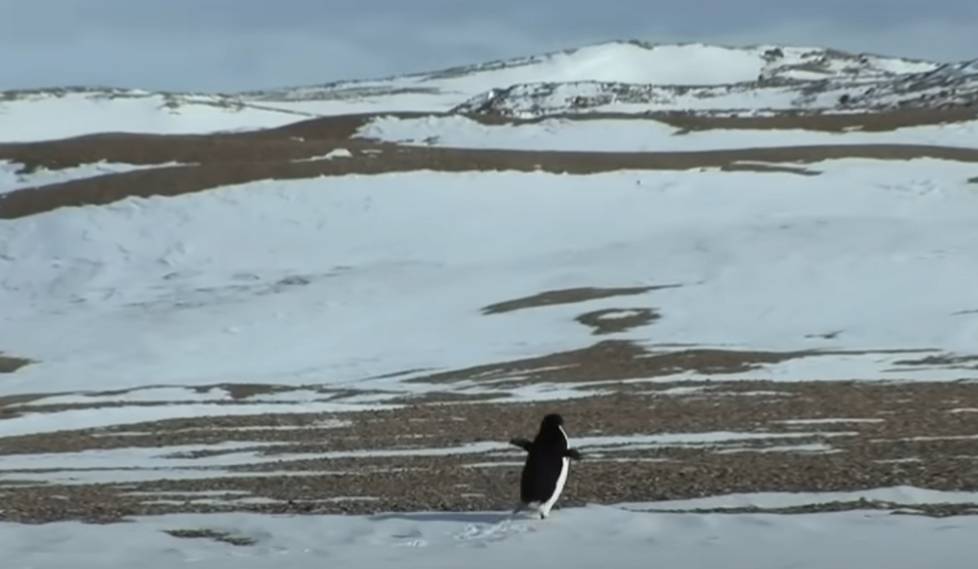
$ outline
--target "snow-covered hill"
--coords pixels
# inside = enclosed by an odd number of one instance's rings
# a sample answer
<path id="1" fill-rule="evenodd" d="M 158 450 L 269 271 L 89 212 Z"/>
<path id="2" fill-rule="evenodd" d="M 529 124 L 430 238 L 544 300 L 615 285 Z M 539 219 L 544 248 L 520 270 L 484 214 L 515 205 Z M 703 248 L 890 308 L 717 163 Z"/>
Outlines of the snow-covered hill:
<path id="1" fill-rule="evenodd" d="M 978 102 L 978 65 L 975 61 L 943 65 L 916 63 L 809 51 L 799 57 L 803 62 L 768 66 L 753 80 L 714 85 L 666 85 L 654 83 L 619 81 L 534 82 L 517 84 L 481 93 L 452 110 L 459 113 L 491 114 L 526 118 L 558 114 L 594 112 L 615 113 L 677 112 L 707 112 L 731 115 L 788 112 L 868 112 L 905 108 L 943 108 L 957 106 L 971 106 Z"/>
<path id="2" fill-rule="evenodd" d="M 684 111 L 740 113 L 877 109 L 906 105 L 931 106 L 974 103 L 978 87 L 974 63 L 947 64 L 844 52 L 824 48 L 779 46 L 726 47 L 700 44 L 658 45 L 632 41 L 604 43 L 560 52 L 372 80 L 343 81 L 320 85 L 228 94 L 161 93 L 130 89 L 73 88 L 0 92 L 0 142 L 37 140 L 106 131 L 189 133 L 262 128 L 281 125 L 311 117 L 340 114 L 405 111 L 487 113 L 518 116 L 587 112 L 615 112 Z"/>
<path id="3" fill-rule="evenodd" d="M 940 67 L 937 63 L 868 55 L 857 55 L 824 48 L 774 46 L 729 47 L 700 44 L 658 45 L 632 41 L 606 43 L 560 52 L 454 68 L 428 73 L 400 76 L 378 81 L 345 82 L 317 87 L 245 94 L 271 100 L 314 100 L 334 97 L 340 93 L 352 96 L 385 94 L 424 93 L 446 97 L 483 94 L 521 84 L 598 82 L 693 87 L 715 86 L 762 81 L 770 83 L 838 79 L 872 81 L 931 71 Z"/>
<path id="4" fill-rule="evenodd" d="M 921 370 L 895 363 L 908 359 L 905 353 L 880 354 L 877 350 L 922 349 L 935 356 L 972 350 L 977 321 L 958 315 L 978 307 L 978 296 L 968 277 L 978 272 L 978 260 L 966 244 L 978 241 L 978 197 L 968 180 L 976 171 L 972 165 L 936 159 L 893 163 L 841 159 L 814 165 L 816 174 L 705 171 L 626 171 L 584 176 L 507 172 L 426 172 L 251 183 L 172 198 L 131 198 L 105 207 L 65 208 L 0 224 L 0 346 L 9 353 L 36 361 L 0 383 L 0 395 L 75 390 L 81 377 L 88 389 L 129 389 L 147 385 L 212 385 L 226 380 L 301 385 L 312 381 L 380 388 L 397 395 L 418 388 L 385 376 L 416 369 L 457 369 L 590 346 L 594 331 L 574 320 L 586 311 L 656 307 L 658 321 L 609 336 L 650 346 L 671 344 L 788 353 L 844 348 L 859 351 L 791 359 L 743 374 L 679 373 L 673 378 L 872 379 L 917 378 Z M 565 304 L 486 317 L 482 307 L 555 289 L 662 285 L 668 282 L 684 286 L 634 296 Z M 959 369 L 928 369 L 927 378 L 958 378 Z M 841 330 L 826 341 L 812 335 Z"/>

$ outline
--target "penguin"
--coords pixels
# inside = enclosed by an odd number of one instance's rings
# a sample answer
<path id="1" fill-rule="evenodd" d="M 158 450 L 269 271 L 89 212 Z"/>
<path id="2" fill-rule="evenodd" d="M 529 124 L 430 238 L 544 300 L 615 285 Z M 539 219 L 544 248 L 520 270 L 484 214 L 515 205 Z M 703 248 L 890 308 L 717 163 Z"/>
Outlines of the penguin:
<path id="1" fill-rule="evenodd" d="M 510 443 L 525 450 L 528 454 L 521 476 L 520 503 L 514 511 L 514 515 L 525 509 L 535 507 L 542 519 L 546 519 L 561 493 L 567 480 L 570 459 L 581 460 L 581 454 L 575 449 L 569 448 L 568 439 L 563 427 L 563 419 L 560 414 L 547 414 L 543 419 L 538 433 L 533 441 L 522 438 L 512 438 Z"/>

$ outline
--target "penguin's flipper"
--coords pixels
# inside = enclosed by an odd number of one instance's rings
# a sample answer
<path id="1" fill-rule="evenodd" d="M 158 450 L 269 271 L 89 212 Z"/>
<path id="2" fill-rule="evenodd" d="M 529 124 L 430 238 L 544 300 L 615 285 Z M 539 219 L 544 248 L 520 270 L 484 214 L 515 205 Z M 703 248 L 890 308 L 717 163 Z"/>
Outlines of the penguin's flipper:
<path id="1" fill-rule="evenodd" d="M 581 453 L 576 449 L 568 449 L 564 452 L 564 456 L 572 459 L 576 461 L 581 461 L 582 457 Z"/>
<path id="2" fill-rule="evenodd" d="M 509 441 L 510 445 L 511 444 L 519 447 L 528 452 L 530 451 L 532 444 L 530 441 L 524 438 L 514 438 Z"/>

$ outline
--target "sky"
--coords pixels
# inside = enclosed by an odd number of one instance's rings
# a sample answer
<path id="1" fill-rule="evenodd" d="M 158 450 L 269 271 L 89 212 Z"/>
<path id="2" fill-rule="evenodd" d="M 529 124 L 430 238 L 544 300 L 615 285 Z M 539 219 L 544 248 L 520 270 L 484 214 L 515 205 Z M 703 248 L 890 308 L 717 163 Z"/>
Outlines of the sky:
<path id="1" fill-rule="evenodd" d="M 323 83 L 343 79 L 378 77 L 557 50 L 616 39 L 638 39 L 654 42 L 702 42 L 735 45 L 774 43 L 827 46 L 850 51 L 887 54 L 946 61 L 978 58 L 978 1 L 972 0 L 461 0 L 245 0 L 0 0 L 0 90 L 72 85 L 128 87 L 161 90 L 231 91 Z"/>

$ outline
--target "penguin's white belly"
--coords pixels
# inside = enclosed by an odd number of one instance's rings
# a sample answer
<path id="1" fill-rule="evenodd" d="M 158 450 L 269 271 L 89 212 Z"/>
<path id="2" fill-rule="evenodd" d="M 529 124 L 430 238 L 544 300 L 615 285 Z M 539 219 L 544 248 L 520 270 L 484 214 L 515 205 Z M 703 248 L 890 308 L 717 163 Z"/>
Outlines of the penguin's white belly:
<path id="1" fill-rule="evenodd" d="M 540 506 L 540 512 L 543 517 L 547 516 L 561 494 L 567 479 L 569 468 L 569 458 L 563 457 L 562 459 L 561 470 L 558 477 L 554 491 L 550 498 Z"/>

